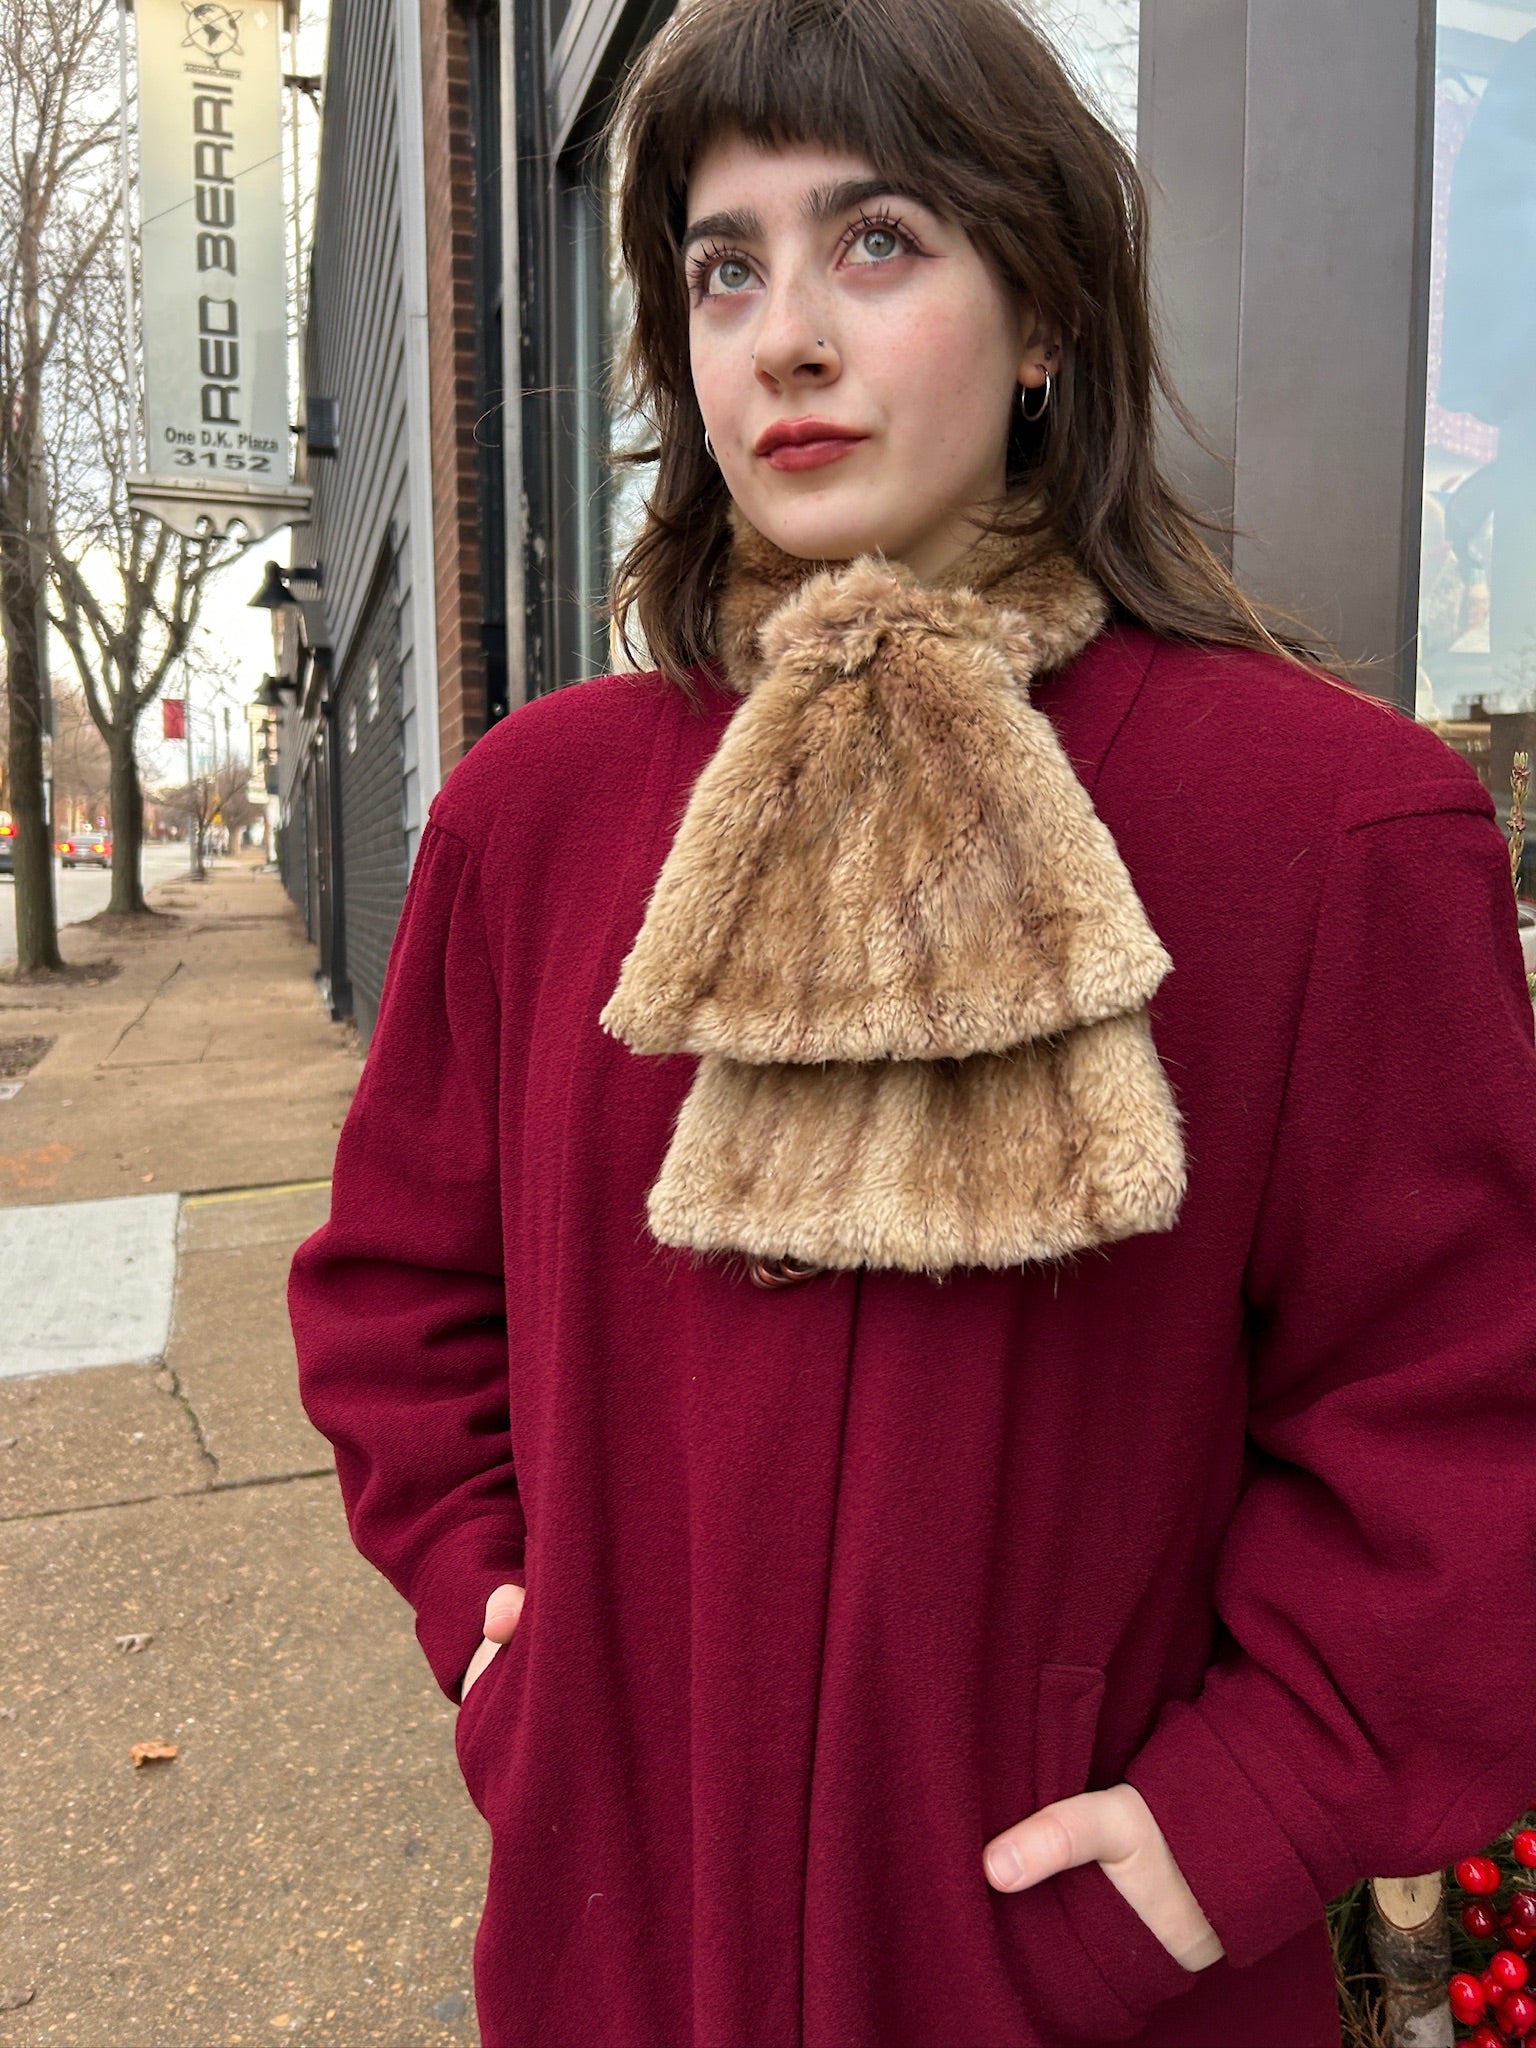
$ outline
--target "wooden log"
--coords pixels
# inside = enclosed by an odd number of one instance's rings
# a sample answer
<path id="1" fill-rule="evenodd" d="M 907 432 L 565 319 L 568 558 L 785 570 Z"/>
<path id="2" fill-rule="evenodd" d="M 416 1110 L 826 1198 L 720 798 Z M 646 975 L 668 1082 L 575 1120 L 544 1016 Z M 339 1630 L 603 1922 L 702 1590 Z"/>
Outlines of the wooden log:
<path id="1" fill-rule="evenodd" d="M 1418 1877 L 1372 1879 L 1368 1886 L 1367 1938 L 1372 1958 L 1383 1980 L 1387 2039 L 1391 2048 L 1453 2048 L 1455 2036 L 1447 1989 L 1451 1970 L 1451 1948 L 1443 1872 Z"/>

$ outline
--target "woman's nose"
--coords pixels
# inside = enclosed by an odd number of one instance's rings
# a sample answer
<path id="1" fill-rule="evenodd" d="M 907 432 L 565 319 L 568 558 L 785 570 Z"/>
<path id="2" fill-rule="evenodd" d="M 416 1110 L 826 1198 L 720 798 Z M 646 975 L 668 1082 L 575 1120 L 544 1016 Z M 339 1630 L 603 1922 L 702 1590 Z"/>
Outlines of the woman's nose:
<path id="1" fill-rule="evenodd" d="M 816 382 L 828 381 L 837 368 L 837 352 L 828 339 L 828 320 L 825 312 L 812 302 L 814 296 L 791 283 L 770 287 L 758 328 L 753 354 L 754 370 L 759 376 L 781 385 L 806 375 Z"/>

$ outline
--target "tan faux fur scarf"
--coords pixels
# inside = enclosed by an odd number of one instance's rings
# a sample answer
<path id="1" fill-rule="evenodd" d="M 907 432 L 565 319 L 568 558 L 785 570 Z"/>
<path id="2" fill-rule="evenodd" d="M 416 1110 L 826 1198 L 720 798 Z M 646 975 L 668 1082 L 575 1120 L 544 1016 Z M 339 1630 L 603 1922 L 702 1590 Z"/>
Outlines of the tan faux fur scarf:
<path id="1" fill-rule="evenodd" d="M 839 1268 L 1007 1267 L 1174 1225 L 1185 1186 L 1178 1114 L 1150 1035 L 1145 1005 L 1171 966 L 1115 847 L 1044 714 L 1029 703 L 1030 680 L 1075 658 L 1106 623 L 1105 598 L 1060 550 L 990 535 L 928 583 L 874 553 L 821 570 L 778 549 L 732 508 L 732 547 L 720 612 L 721 666 L 744 700 L 696 785 L 602 1024 L 639 1054 L 696 1053 L 700 1061 L 647 1207 L 661 1243 Z"/>

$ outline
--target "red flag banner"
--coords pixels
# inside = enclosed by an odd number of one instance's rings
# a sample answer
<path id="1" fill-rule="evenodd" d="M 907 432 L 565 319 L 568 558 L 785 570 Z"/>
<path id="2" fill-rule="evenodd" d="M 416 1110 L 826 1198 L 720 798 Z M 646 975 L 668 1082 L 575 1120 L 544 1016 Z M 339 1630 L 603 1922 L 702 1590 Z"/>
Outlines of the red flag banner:
<path id="1" fill-rule="evenodd" d="M 186 738 L 185 699 L 168 697 L 162 699 L 163 725 L 163 737 L 167 740 L 180 740 Z"/>

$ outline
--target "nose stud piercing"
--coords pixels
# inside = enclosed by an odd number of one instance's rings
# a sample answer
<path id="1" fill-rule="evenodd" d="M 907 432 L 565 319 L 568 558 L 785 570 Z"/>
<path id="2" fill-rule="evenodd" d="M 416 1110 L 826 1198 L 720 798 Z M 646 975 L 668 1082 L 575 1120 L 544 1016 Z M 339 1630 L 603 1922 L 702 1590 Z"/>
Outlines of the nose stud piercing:
<path id="1" fill-rule="evenodd" d="M 816 345 L 819 348 L 826 346 L 824 338 L 818 338 Z M 752 357 L 755 361 L 756 350 L 752 350 Z"/>

